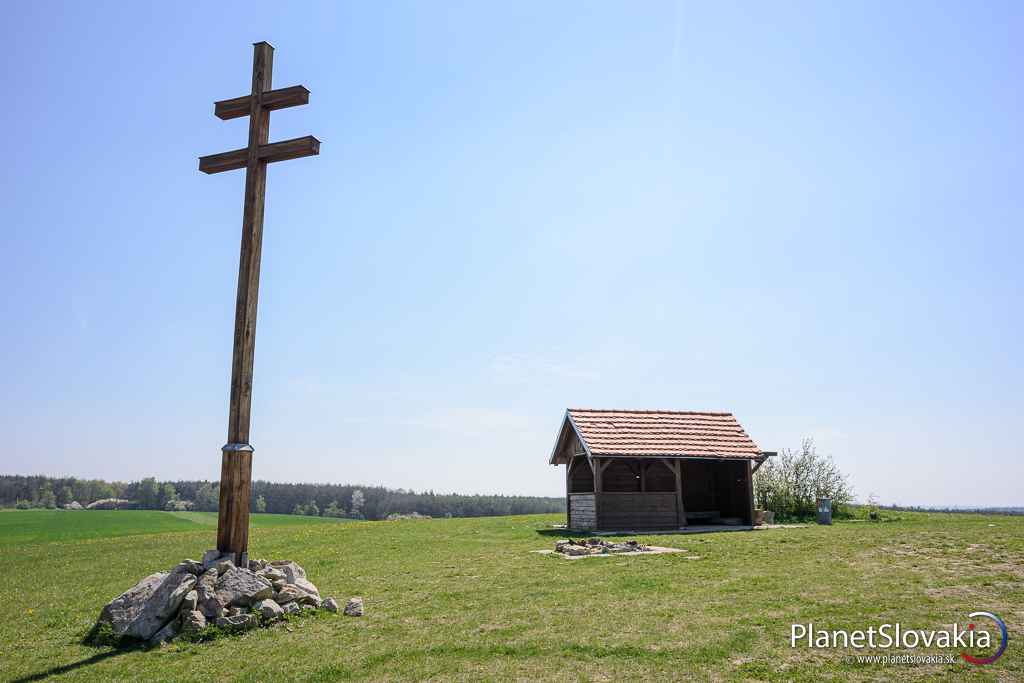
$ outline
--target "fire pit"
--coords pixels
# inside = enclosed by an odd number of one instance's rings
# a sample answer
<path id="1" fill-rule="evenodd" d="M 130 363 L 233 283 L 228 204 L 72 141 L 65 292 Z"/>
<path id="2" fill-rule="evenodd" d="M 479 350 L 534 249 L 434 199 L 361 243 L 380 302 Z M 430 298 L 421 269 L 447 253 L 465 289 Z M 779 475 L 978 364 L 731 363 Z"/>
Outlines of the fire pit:
<path id="1" fill-rule="evenodd" d="M 617 557 L 636 555 L 654 555 L 666 553 L 687 553 L 686 549 L 655 546 L 641 544 L 635 540 L 630 540 L 619 542 L 612 542 L 597 538 L 591 538 L 580 540 L 570 539 L 557 540 L 554 550 L 549 549 L 535 550 L 530 552 L 545 555 L 550 555 L 568 560 L 576 560 L 591 557 Z M 701 559 L 697 556 L 687 556 L 687 559 Z"/>
<path id="2" fill-rule="evenodd" d="M 650 546 L 643 545 L 634 540 L 616 543 L 596 538 L 581 540 L 570 539 L 557 541 L 555 545 L 555 551 L 568 556 L 579 556 L 605 554 L 648 552 L 653 551 Z"/>

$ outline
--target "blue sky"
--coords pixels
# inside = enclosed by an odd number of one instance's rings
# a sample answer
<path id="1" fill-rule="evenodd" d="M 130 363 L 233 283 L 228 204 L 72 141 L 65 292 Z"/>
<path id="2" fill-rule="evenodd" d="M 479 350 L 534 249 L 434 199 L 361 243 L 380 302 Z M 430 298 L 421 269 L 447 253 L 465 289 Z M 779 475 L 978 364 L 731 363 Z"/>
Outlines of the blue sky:
<path id="1" fill-rule="evenodd" d="M 248 92 L 253 41 L 275 45 L 274 85 L 306 84 L 311 104 L 271 115 L 271 140 L 314 134 L 322 141 L 321 156 L 276 164 L 269 171 L 253 407 L 254 478 L 375 483 L 406 488 L 558 495 L 565 475 L 545 462 L 566 406 L 731 410 L 766 451 L 794 447 L 808 435 L 849 474 L 858 494 L 900 504 L 1020 505 L 1022 385 L 1022 92 L 1024 11 L 1018 3 L 553 3 L 265 4 L 256 12 L 246 4 L 19 3 L 6 6 L 0 81 L 6 96 L 0 195 L 0 471 L 112 478 L 216 478 L 225 435 L 243 172 L 204 176 L 195 157 L 244 146 L 248 120 L 219 121 L 211 103 Z"/>

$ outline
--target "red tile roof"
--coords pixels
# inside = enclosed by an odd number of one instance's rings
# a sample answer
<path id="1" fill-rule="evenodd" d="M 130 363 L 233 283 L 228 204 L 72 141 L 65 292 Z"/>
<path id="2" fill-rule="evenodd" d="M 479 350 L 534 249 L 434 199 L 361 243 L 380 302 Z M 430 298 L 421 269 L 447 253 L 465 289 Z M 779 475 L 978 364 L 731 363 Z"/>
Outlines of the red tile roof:
<path id="1" fill-rule="evenodd" d="M 685 457 L 730 458 L 745 459 L 757 457 L 761 451 L 730 412 L 700 412 L 568 409 L 568 417 L 592 456 Z"/>

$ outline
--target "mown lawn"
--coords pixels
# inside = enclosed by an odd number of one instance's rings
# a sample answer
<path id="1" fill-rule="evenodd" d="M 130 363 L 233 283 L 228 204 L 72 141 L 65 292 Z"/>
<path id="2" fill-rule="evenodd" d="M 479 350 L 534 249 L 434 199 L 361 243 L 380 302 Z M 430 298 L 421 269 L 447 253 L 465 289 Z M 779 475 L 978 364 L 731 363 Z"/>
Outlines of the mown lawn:
<path id="1" fill-rule="evenodd" d="M 164 649 L 119 651 L 80 644 L 103 604 L 145 575 L 201 553 L 213 543 L 215 519 L 153 512 L 25 512 L 0 512 L 0 554 L 7 591 L 0 631 L 0 677 L 6 680 L 38 680 L 51 673 L 59 680 L 325 681 L 362 679 L 503 680 L 928 680 L 945 675 L 964 680 L 1024 680 L 1024 660 L 1019 651 L 1024 622 L 1024 518 L 901 513 L 899 521 L 686 536 L 643 537 L 647 543 L 685 548 L 688 553 L 568 561 L 529 552 L 551 546 L 556 536 L 541 534 L 558 516 L 345 523 L 298 517 L 253 516 L 252 557 L 291 558 L 302 564 L 325 596 L 365 596 L 368 615 L 359 619 L 320 613 L 294 624 L 200 644 L 175 644 Z M 1001 615 L 1011 631 L 1007 653 L 993 665 L 861 665 L 846 660 L 852 652 L 789 647 L 790 624 L 811 622 L 830 629 L 861 629 L 899 621 L 905 628 L 934 629 L 968 621 L 967 614 L 980 609 Z"/>
<path id="2" fill-rule="evenodd" d="M 104 538 L 178 531 L 192 531 L 217 527 L 217 512 L 166 512 L 146 510 L 127 511 L 93 510 L 76 513 L 60 510 L 42 510 L 24 511 L 0 510 L 0 547 L 41 542 L 62 542 L 93 538 Z M 253 528 L 260 528 L 311 523 L 335 523 L 342 520 L 316 517 L 302 519 L 292 515 L 260 514 L 251 516 Z"/>

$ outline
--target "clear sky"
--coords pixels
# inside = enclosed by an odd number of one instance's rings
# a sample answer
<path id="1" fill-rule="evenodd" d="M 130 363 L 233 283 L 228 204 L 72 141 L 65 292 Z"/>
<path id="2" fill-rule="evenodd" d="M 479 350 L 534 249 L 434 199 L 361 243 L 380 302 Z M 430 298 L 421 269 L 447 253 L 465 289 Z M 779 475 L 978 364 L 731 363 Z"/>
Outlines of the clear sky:
<path id="1" fill-rule="evenodd" d="M 247 118 L 223 122 L 212 116 L 212 102 L 248 93 L 253 41 L 275 45 L 274 85 L 306 84 L 311 104 L 271 115 L 271 140 L 314 134 L 322 141 L 321 156 L 272 165 L 269 172 L 253 406 L 254 477 L 282 481 L 357 482 L 420 489 L 559 495 L 565 474 L 546 462 L 566 406 L 730 410 L 766 451 L 794 447 L 808 435 L 850 475 L 858 495 L 901 504 L 1023 505 L 1022 330 L 1024 7 L 1019 3 L 449 3 L 80 3 L 7 3 L 0 25 L 4 134 L 0 142 L 0 472 L 112 478 L 217 478 L 225 436 L 244 172 L 201 175 L 196 157 L 245 146 Z"/>

